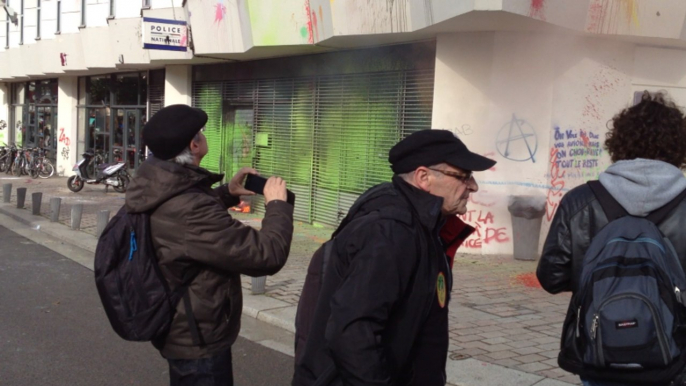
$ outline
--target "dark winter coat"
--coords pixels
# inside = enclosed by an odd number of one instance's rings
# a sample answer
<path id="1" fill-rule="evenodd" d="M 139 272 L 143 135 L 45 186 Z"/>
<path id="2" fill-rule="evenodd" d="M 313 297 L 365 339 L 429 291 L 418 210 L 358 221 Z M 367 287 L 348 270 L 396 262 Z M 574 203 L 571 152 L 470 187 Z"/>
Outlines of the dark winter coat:
<path id="1" fill-rule="evenodd" d="M 166 340 L 158 343 L 162 356 L 172 359 L 190 359 L 205 358 L 230 347 L 238 335 L 242 310 L 241 274 L 252 276 L 273 275 L 282 268 L 288 256 L 293 230 L 293 206 L 283 201 L 272 201 L 267 205 L 262 227 L 259 231 L 232 218 L 226 209 L 230 206 L 237 204 L 238 200 L 230 195 L 225 185 L 213 190 L 210 186 L 222 180 L 222 176 L 191 165 L 182 166 L 172 162 L 151 158 L 140 166 L 126 193 L 126 206 L 128 211 L 141 212 L 157 208 L 151 216 L 151 233 L 162 273 L 173 288 L 180 284 L 185 273 L 200 268 L 200 272 L 190 284 L 189 291 L 193 313 L 205 345 L 193 344 L 183 301 L 178 304 L 175 316 Z M 191 191 L 180 193 L 192 187 Z"/>
<path id="2" fill-rule="evenodd" d="M 412 187 L 397 176 L 392 182 L 371 189 L 384 194 L 377 194 L 361 204 L 356 216 L 334 239 L 332 257 L 326 268 L 324 279 L 317 298 L 307 297 L 304 292 L 298 312 L 308 314 L 307 319 L 298 326 L 307 328 L 306 337 L 296 343 L 296 360 L 293 386 L 326 385 L 398 385 L 414 376 L 412 367 L 413 347 L 434 301 L 439 270 L 439 259 L 448 259 L 444 251 L 452 243 L 452 252 L 474 230 L 456 218 L 450 223 L 461 228 L 444 234 L 450 237 L 447 244 L 440 240 L 439 232 L 444 222 L 441 212 L 442 199 Z M 447 272 L 447 304 L 452 286 L 452 272 Z M 308 276 L 322 274 L 316 271 L 308 271 Z"/>

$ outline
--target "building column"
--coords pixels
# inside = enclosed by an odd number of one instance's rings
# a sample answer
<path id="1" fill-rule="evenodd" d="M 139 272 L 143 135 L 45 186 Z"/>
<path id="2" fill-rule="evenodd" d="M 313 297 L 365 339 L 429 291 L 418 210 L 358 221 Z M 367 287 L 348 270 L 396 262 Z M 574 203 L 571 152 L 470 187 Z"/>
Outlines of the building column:
<path id="1" fill-rule="evenodd" d="M 191 105 L 192 101 L 192 65 L 171 65 L 166 66 L 165 81 L 165 107 L 174 104 L 184 104 Z"/>
<path id="2" fill-rule="evenodd" d="M 58 119 L 56 136 L 58 140 L 56 158 L 57 164 L 56 166 L 58 175 L 63 176 L 70 176 L 74 174 L 72 170 L 74 164 L 76 163 L 78 154 L 77 147 L 79 141 L 78 134 L 78 113 L 77 109 L 78 101 L 78 77 L 60 77 L 58 80 Z"/>
<path id="3" fill-rule="evenodd" d="M 9 119 L 10 85 L 7 83 L 0 83 L 0 147 L 4 144 L 9 144 L 10 140 L 10 126 Z"/>

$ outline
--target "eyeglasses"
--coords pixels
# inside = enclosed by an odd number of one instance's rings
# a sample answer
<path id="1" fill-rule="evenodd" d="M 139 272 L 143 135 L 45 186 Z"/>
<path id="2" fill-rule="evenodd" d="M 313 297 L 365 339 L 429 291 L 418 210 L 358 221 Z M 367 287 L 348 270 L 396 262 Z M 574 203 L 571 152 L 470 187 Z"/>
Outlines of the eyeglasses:
<path id="1" fill-rule="evenodd" d="M 467 183 L 473 178 L 473 176 L 472 172 L 468 172 L 466 175 L 454 173 L 447 172 L 442 170 L 430 168 L 427 169 L 438 172 L 447 176 L 452 177 L 461 182 L 466 184 Z"/>

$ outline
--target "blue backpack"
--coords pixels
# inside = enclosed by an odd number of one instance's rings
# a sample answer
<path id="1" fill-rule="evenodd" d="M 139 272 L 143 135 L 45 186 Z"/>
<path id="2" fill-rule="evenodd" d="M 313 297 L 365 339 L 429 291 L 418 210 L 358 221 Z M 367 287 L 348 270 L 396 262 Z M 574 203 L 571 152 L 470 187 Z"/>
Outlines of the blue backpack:
<path id="1" fill-rule="evenodd" d="M 588 378 L 642 384 L 671 382 L 683 370 L 686 357 L 686 341 L 684 337 L 684 324 L 686 320 L 686 294 L 686 276 L 672 243 L 662 234 L 657 225 L 671 213 L 686 196 L 686 190 L 671 202 L 644 218 L 629 215 L 597 180 L 589 183 L 608 219 L 608 224 L 593 238 L 584 258 L 578 289 L 572 299 L 563 330 L 562 349 L 558 362 L 562 368 Z"/>

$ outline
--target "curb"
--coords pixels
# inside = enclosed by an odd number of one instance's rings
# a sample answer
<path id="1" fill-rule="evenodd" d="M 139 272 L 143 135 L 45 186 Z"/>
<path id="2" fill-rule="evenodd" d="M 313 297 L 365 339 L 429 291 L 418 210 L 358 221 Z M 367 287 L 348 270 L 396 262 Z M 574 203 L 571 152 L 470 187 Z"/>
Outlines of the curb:
<path id="1" fill-rule="evenodd" d="M 571 384 L 542 376 L 481 361 L 471 358 L 459 360 L 448 359 L 446 370 L 448 385 L 463 386 L 567 386 Z M 34 216 L 29 210 L 16 208 L 14 204 L 0 203 L 0 214 L 1 214 L 70 245 L 80 248 L 94 255 L 98 240 L 93 236 L 84 232 L 75 231 L 60 223 L 53 223 L 41 216 Z M 295 333 L 295 317 L 297 306 L 282 301 L 265 295 L 253 295 L 249 293 L 244 293 L 242 311 L 245 315 L 282 329 L 291 333 Z M 92 255 L 89 261 L 79 261 L 68 256 L 69 258 L 93 271 Z M 288 355 L 293 353 L 282 351 Z"/>

